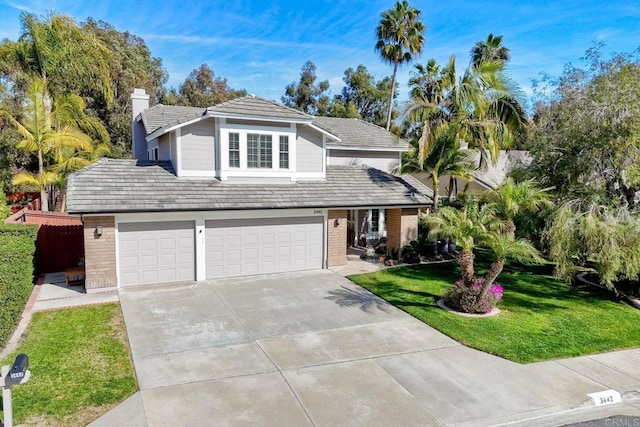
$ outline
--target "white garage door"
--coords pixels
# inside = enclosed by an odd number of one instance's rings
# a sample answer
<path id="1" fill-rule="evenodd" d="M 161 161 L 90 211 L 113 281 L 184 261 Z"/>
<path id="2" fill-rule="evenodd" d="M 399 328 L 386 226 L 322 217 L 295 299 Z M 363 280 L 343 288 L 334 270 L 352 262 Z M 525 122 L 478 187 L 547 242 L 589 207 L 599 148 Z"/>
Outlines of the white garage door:
<path id="1" fill-rule="evenodd" d="M 206 221 L 206 262 L 207 278 L 227 277 L 295 271 L 322 268 L 323 248 L 323 217 L 305 217 L 301 218 L 254 219 L 248 220 L 224 220 Z"/>
<path id="2" fill-rule="evenodd" d="M 194 223 L 190 221 L 176 222 L 121 223 L 118 227 L 118 241 L 120 282 L 123 286 L 195 280 L 194 265 Z"/>

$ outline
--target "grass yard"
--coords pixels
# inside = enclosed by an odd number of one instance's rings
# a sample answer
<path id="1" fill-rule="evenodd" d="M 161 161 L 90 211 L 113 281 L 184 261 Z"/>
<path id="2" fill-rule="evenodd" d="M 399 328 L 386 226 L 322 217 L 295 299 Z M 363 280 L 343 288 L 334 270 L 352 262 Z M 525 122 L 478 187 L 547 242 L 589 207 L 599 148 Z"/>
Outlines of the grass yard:
<path id="1" fill-rule="evenodd" d="M 498 316 L 486 318 L 468 318 L 445 312 L 437 306 L 436 302 L 444 292 L 461 274 L 456 262 L 448 263 L 395 268 L 367 274 L 350 276 L 349 279 L 378 295 L 394 305 L 465 345 L 518 362 L 523 363 L 582 355 L 640 346 L 640 311 L 612 298 L 612 294 L 590 289 L 579 289 L 557 281 L 553 277 L 539 272 L 544 268 L 511 268 L 507 266 L 497 280 L 504 288 L 504 296 L 498 307 L 503 311 Z M 476 261 L 476 275 L 485 273 L 486 265 Z"/>
<path id="2" fill-rule="evenodd" d="M 105 304 L 67 309 L 34 313 L 25 337 L 15 353 L 0 361 L 2 365 L 13 363 L 16 353 L 28 354 L 32 376 L 28 383 L 13 387 L 14 424 L 49 426 L 84 426 L 137 390 L 137 386 L 129 353 L 126 332 L 120 306 L 116 304 Z"/>

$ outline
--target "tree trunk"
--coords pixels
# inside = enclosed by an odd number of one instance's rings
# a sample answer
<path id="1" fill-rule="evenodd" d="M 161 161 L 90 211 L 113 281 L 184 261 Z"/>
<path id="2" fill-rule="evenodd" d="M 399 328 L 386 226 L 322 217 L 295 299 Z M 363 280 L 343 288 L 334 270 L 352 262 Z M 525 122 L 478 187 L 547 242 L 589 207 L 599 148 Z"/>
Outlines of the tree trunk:
<path id="1" fill-rule="evenodd" d="M 463 249 L 460 254 L 459 262 L 462 274 L 463 283 L 468 286 L 472 284 L 474 276 L 474 256 L 472 251 L 468 249 Z"/>
<path id="2" fill-rule="evenodd" d="M 505 231 L 508 236 L 512 238 L 515 238 L 515 233 L 516 227 L 514 221 L 511 219 L 507 219 L 505 222 Z"/>
<path id="3" fill-rule="evenodd" d="M 397 74 L 398 62 L 394 63 L 394 68 L 392 77 L 392 81 L 391 92 L 390 96 L 388 112 L 387 116 L 386 129 L 388 131 L 390 130 L 391 120 L 393 105 L 394 95 L 395 91 L 396 77 Z"/>
<path id="4" fill-rule="evenodd" d="M 49 210 L 48 207 L 48 194 L 46 190 L 46 186 L 43 185 L 40 192 L 41 210 L 45 212 Z M 39 173 L 42 177 L 44 174 L 44 166 L 43 155 L 42 150 L 38 150 L 38 161 Z"/>
<path id="5" fill-rule="evenodd" d="M 439 183 L 437 175 L 434 175 L 433 182 L 432 180 L 433 192 L 433 213 L 437 213 L 439 205 Z"/>
<path id="6" fill-rule="evenodd" d="M 483 287 L 478 297 L 478 302 L 485 298 L 489 290 L 493 284 L 495 280 L 499 275 L 502 271 L 504 266 L 504 261 L 499 259 L 492 263 L 490 268 L 488 272 L 483 281 Z"/>

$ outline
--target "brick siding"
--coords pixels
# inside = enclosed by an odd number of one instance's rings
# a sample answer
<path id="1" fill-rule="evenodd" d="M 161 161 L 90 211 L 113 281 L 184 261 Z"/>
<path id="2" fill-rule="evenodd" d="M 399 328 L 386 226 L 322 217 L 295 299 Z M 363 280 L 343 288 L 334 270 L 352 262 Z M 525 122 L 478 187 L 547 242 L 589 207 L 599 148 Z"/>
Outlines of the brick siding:
<path id="1" fill-rule="evenodd" d="M 327 241 L 328 254 L 327 265 L 328 267 L 345 265 L 347 260 L 347 210 L 331 210 L 328 212 L 327 231 Z M 336 220 L 339 216 L 340 220 L 340 225 L 336 224 Z"/>
<path id="2" fill-rule="evenodd" d="M 85 286 L 87 290 L 117 286 L 116 273 L 115 227 L 115 221 L 113 216 L 97 216 L 95 217 L 84 217 L 84 224 L 85 256 L 85 267 L 86 275 Z M 96 233 L 96 226 L 102 226 L 102 235 L 98 236 Z"/>
<path id="3" fill-rule="evenodd" d="M 400 249 L 411 241 L 417 238 L 418 230 L 418 209 L 386 209 L 386 216 L 387 240 L 387 246 L 390 248 Z"/>

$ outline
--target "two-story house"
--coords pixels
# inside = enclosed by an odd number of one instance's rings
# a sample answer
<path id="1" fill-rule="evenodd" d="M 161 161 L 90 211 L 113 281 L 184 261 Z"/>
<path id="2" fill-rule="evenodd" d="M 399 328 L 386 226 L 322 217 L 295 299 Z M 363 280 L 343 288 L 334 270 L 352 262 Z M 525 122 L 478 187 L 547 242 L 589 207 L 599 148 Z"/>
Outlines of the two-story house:
<path id="1" fill-rule="evenodd" d="M 409 149 L 406 143 L 379 127 L 355 119 L 317 118 L 258 97 L 247 96 L 207 108 L 156 105 L 149 109 L 148 96 L 137 88 L 132 95 L 134 160 L 103 159 L 73 174 L 68 180 L 68 211 L 83 216 L 85 245 L 86 288 L 89 292 L 105 288 L 164 282 L 185 281 L 324 268 L 346 264 L 347 246 L 363 240 L 386 236 L 390 247 L 400 248 L 416 237 L 418 208 L 431 205 L 430 189 L 410 176 L 393 176 L 388 172 L 398 164 L 401 153 Z"/>

